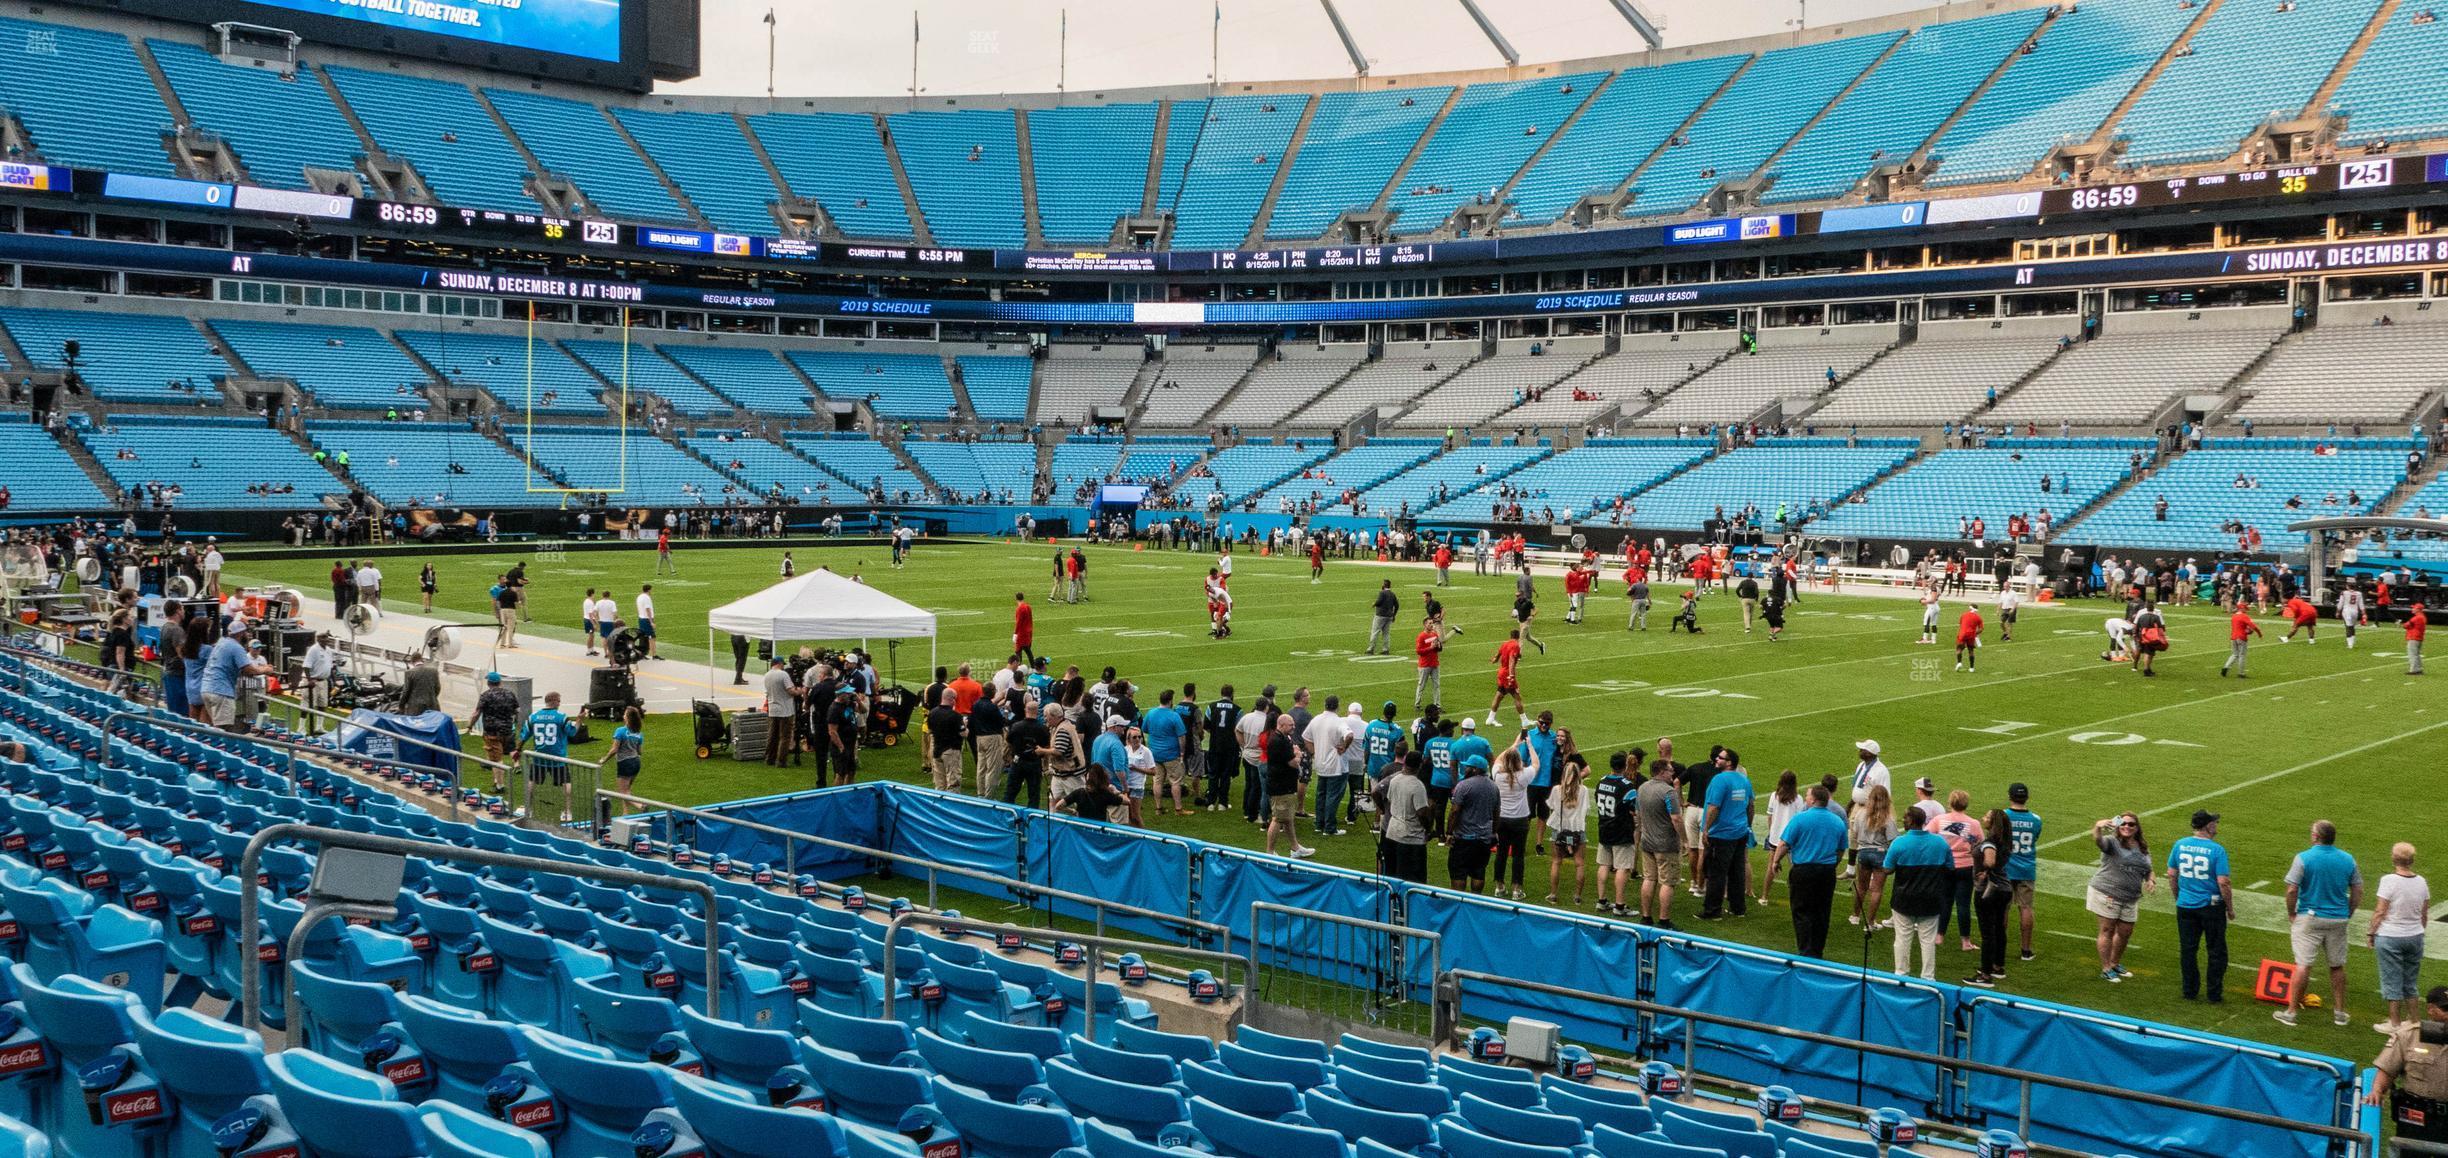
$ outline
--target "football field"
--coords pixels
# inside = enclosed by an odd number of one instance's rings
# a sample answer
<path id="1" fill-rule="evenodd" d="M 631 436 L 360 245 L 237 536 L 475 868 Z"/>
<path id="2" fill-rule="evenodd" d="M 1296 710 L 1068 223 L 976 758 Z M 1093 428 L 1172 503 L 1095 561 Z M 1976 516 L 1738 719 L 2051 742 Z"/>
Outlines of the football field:
<path id="1" fill-rule="evenodd" d="M 1717 742 L 1737 750 L 1764 802 L 1785 768 L 1809 785 L 1825 773 L 1851 774 L 1855 740 L 1879 740 L 1904 803 L 1917 776 L 1970 792 L 1975 815 L 2003 805 L 2008 783 L 2027 782 L 2044 827 L 2036 962 L 2011 960 L 2003 990 L 2361 1059 L 2378 1047 L 2376 973 L 2357 920 L 2347 1030 L 2311 1015 L 2290 1031 L 2250 999 L 2252 967 L 2286 953 L 2282 877 L 2313 819 L 2332 818 L 2371 885 L 2387 870 L 2391 842 L 2436 840 L 2447 716 L 2430 681 L 2406 677 L 2400 630 L 2374 626 L 2351 651 L 2330 621 L 2315 644 L 2256 644 L 2249 681 L 2219 677 L 2228 642 L 2224 616 L 2211 607 L 2169 608 L 2171 644 L 2152 680 L 2101 659 L 2104 622 L 2121 604 L 2026 605 L 2012 642 L 2000 640 L 1994 602 L 1977 672 L 1953 671 L 1951 641 L 1961 599 L 1946 602 L 1940 646 L 1917 645 L 1918 605 L 1896 594 L 1803 592 L 1781 643 L 1743 630 L 1738 601 L 1722 592 L 1701 599 L 1700 636 L 1666 632 L 1675 594 L 1662 588 L 1647 632 L 1627 631 L 1625 590 L 1611 569 L 1590 600 L 1588 623 L 1566 625 L 1560 579 L 1542 573 L 1537 632 L 1547 649 L 1524 657 L 1521 686 L 1532 711 L 1551 710 L 1602 774 L 1609 753 L 1673 736 L 1678 760 L 1698 760 Z M 938 614 L 943 664 L 975 663 L 982 678 L 1008 654 L 1014 592 L 1036 606 L 1037 650 L 1090 676 L 1110 663 L 1152 709 L 1158 691 L 1194 681 L 1204 702 L 1229 683 L 1245 708 L 1266 683 L 1361 701 L 1371 715 L 1391 699 L 1409 721 L 1421 593 L 1435 578 L 1425 567 L 1333 560 L 1315 585 L 1304 561 L 1236 553 L 1234 635 L 1208 639 L 1201 586 L 1209 554 L 1091 546 L 1087 602 L 1049 601 L 1052 548 L 1039 544 L 923 542 L 900 570 L 880 544 L 795 550 L 800 569 L 829 565 Z M 2141 813 L 2156 864 L 2197 807 L 2222 813 L 2240 910 L 2225 1006 L 2188 1004 L 2177 997 L 2174 920 L 2164 887 L 2149 895 L 2126 962 L 2137 976 L 2116 986 L 2100 981 L 2081 895 L 2096 855 L 2088 836 L 2092 821 L 2127 808 Z M 654 583 L 667 666 L 703 663 L 706 610 L 775 581 L 781 550 L 765 546 L 688 548 L 677 553 L 679 576 L 656 576 L 651 545 L 536 560 L 521 555 L 437 552 L 438 608 L 486 624 L 486 587 L 511 563 L 528 558 L 535 633 L 577 640 L 580 591 L 608 585 L 626 608 L 641 583 Z M 1491 657 L 1510 624 L 1511 578 L 1472 576 L 1466 560 L 1440 595 L 1461 633 L 1444 652 L 1445 711 L 1485 719 L 1495 680 Z M 804 773 L 692 756 L 684 716 L 651 720 L 642 794 L 698 804 L 809 787 Z M 1696 899 L 1678 898 L 1678 923 L 1705 934 L 1787 950 L 1794 944 L 1779 885 L 1772 903 L 1738 919 L 1698 923 Z M 232 558 L 230 575 L 325 593 L 329 559 L 267 560 Z M 1157 817 L 1151 827 L 1243 847 L 1263 843 L 1237 811 Z M 1374 592 L 1388 578 L 1404 601 L 1392 657 L 1362 655 Z M 1324 863 L 1369 868 L 1373 839 L 1356 833 L 1319 841 L 1302 825 Z M 914 743 L 866 762 L 866 773 L 923 783 Z M 389 593 L 413 592 L 417 557 L 383 559 Z M 902 681 L 926 683 L 927 650 L 921 641 L 898 649 Z M 1832 956 L 1855 962 L 1863 949 L 1841 918 L 1852 898 L 1842 890 Z M 1940 978 L 1968 977 L 1978 962 L 1947 937 Z M 1533 903 L 1549 892 L 1547 862 L 1537 857 L 1524 886 Z M 1508 701 L 1501 726 L 1480 731 L 1501 746 L 1519 727 Z M 1873 967 L 1889 960 L 1884 931 L 1868 948 Z M 1432 848 L 1430 879 L 1444 881 L 1443 852 Z M 716 678 L 729 684 L 727 645 Z"/>

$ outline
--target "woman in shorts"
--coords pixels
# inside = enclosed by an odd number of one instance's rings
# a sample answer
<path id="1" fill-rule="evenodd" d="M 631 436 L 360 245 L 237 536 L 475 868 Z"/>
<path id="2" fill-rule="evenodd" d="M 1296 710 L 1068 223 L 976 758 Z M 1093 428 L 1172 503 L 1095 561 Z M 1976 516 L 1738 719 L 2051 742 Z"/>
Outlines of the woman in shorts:
<path id="1" fill-rule="evenodd" d="M 614 731 L 611 756 L 615 770 L 615 791 L 624 794 L 631 793 L 642 762 L 642 737 L 643 716 L 641 710 L 633 706 L 624 710 L 622 724 Z M 622 804 L 624 813 L 637 811 L 634 801 Z"/>
<path id="2" fill-rule="evenodd" d="M 1849 918 L 1850 925 L 1879 925 L 1886 876 L 1884 857 L 1897 832 L 1889 789 L 1882 784 L 1870 787 L 1865 803 L 1855 811 L 1850 828 L 1850 844 L 1855 860 L 1855 890 L 1854 911 Z"/>
<path id="3" fill-rule="evenodd" d="M 1124 740 L 1127 759 L 1123 787 L 1128 803 L 1127 820 L 1132 827 L 1144 827 L 1142 812 L 1150 781 L 1155 774 L 1157 765 L 1142 729 L 1135 725 L 1126 730 Z"/>
<path id="4" fill-rule="evenodd" d="M 1576 750 L 1559 758 L 1562 769 L 1546 797 L 1548 836 L 1552 843 L 1549 889 L 1544 900 L 1551 905 L 1557 902 L 1560 878 L 1566 864 L 1571 866 L 1573 885 L 1572 903 L 1577 907 L 1583 903 L 1582 883 L 1587 832 L 1588 795 L 1584 787 L 1588 771 L 1585 758 Z"/>
<path id="5" fill-rule="evenodd" d="M 2098 918 L 2096 944 L 2102 980 L 2116 984 L 2132 974 L 2120 964 L 2138 918 L 2139 905 L 2144 895 L 2155 887 L 2148 845 L 2138 815 L 2129 812 L 2095 822 L 2091 833 L 2100 853 L 2100 866 L 2086 887 L 2086 909 Z"/>

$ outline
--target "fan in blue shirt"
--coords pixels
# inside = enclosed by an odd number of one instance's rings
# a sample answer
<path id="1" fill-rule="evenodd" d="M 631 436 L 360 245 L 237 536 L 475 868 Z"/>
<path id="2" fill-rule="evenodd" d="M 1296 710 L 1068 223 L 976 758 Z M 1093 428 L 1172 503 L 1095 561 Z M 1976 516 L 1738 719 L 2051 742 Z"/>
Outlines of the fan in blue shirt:
<path id="1" fill-rule="evenodd" d="M 2289 887 L 2290 909 L 2320 919 L 2343 920 L 2350 917 L 2359 898 L 2362 881 L 2359 869 L 2351 855 L 2335 847 L 2335 826 L 2324 819 L 2314 825 L 2314 844 L 2296 856 L 2284 878 Z"/>
<path id="2" fill-rule="evenodd" d="M 2025 807 L 2029 790 L 2020 782 L 2009 787 L 2010 806 L 2004 810 L 2009 830 L 2009 844 L 2004 869 L 2005 880 L 2017 882 L 2031 882 L 2036 880 L 2036 851 L 2043 825 L 2042 819 Z"/>
<path id="3" fill-rule="evenodd" d="M 1402 730 L 1394 721 L 1396 706 L 1391 700 L 1382 706 L 1380 719 L 1370 722 L 1363 734 L 1363 747 L 1368 775 L 1372 780 L 1386 776 L 1386 768 L 1403 736 Z"/>
<path id="4" fill-rule="evenodd" d="M 1168 763 L 1182 758 L 1182 742 L 1187 733 L 1187 726 L 1181 711 L 1172 706 L 1173 693 L 1168 690 L 1160 694 L 1160 709 L 1147 714 L 1144 721 L 1144 732 L 1151 757 L 1159 763 Z"/>
<path id="5" fill-rule="evenodd" d="M 1710 780 L 1706 800 L 1711 818 L 1705 835 L 1712 840 L 1732 840 L 1747 839 L 1751 834 L 1754 791 L 1745 770 L 1738 767 L 1722 770 Z"/>
<path id="6" fill-rule="evenodd" d="M 1796 810 L 1780 838 L 1794 865 L 1834 865 L 1840 861 L 1849 843 L 1848 827 L 1844 816 L 1824 807 L 1810 807 Z"/>
<path id="7" fill-rule="evenodd" d="M 1462 733 L 1453 738 L 1450 745 L 1451 760 L 1456 769 L 1463 767 L 1473 757 L 1478 758 L 1484 766 L 1493 766 L 1494 759 L 1491 744 L 1476 733 L 1474 721 L 1465 716 L 1462 727 Z"/>
<path id="8" fill-rule="evenodd" d="M 2175 904 L 2179 909 L 2194 909 L 2222 905 L 2226 902 L 2219 882 L 2231 876 L 2227 851 L 2217 842 L 2204 836 L 2189 835 L 2174 842 L 2169 849 L 2166 867 L 2172 879 Z"/>
<path id="9" fill-rule="evenodd" d="M 1538 718 L 1538 725 L 1527 733 L 1523 742 L 1538 758 L 1538 771 L 1532 783 L 1534 789 L 1544 790 L 1552 786 L 1554 771 L 1557 765 L 1557 742 L 1552 723 L 1552 714 L 1543 712 Z"/>
<path id="10" fill-rule="evenodd" d="M 522 737 L 532 748 L 529 764 L 529 777 L 539 783 L 548 779 L 555 784 L 568 784 L 567 756 L 570 728 L 568 718 L 560 709 L 561 695 L 558 691 L 546 694 L 544 707 L 531 715 L 524 725 Z"/>

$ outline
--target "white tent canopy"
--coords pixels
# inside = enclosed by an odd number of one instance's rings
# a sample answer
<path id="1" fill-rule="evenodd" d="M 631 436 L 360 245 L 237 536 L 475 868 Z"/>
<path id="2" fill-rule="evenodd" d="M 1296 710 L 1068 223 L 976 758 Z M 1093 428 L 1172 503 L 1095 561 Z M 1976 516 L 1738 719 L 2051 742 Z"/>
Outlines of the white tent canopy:
<path id="1" fill-rule="evenodd" d="M 709 629 L 772 642 L 825 640 L 931 638 L 938 634 L 935 614 L 831 571 L 819 569 L 780 582 L 764 590 L 712 610 L 709 614 Z"/>

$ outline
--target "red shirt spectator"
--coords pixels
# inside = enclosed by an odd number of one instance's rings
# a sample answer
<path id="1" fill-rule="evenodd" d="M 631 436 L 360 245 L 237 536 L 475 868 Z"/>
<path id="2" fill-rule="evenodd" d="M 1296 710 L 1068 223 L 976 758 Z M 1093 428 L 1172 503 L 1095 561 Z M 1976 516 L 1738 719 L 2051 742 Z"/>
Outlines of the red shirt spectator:
<path id="1" fill-rule="evenodd" d="M 1440 665 L 1441 639 L 1433 629 L 1423 629 L 1415 639 L 1415 650 L 1418 667 L 1424 669 L 1437 669 Z"/>
<path id="2" fill-rule="evenodd" d="M 2250 636 L 2260 634 L 2260 630 L 2247 611 L 2240 606 L 2230 620 L 2230 642 L 2239 642 L 2247 640 Z"/>

